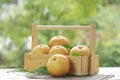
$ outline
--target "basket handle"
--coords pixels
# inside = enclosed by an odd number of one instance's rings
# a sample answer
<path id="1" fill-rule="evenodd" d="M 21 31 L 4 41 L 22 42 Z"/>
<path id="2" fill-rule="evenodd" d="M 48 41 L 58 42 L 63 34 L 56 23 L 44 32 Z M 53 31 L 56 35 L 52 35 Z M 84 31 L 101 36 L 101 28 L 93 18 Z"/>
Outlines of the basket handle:
<path id="1" fill-rule="evenodd" d="M 89 74 L 94 74 L 94 70 L 95 62 L 94 64 L 95 59 L 94 55 L 95 57 L 95 47 L 96 39 L 95 41 L 96 37 L 96 24 L 92 24 L 88 26 L 79 26 L 81 25 L 76 26 L 74 25 L 70 26 L 56 25 L 41 25 L 33 24 L 32 27 L 32 48 L 34 48 L 38 43 L 38 30 L 89 30 L 90 32 L 90 52 L 91 54 L 89 59 L 90 61 L 89 67 L 90 66 L 89 70 Z"/>
<path id="2" fill-rule="evenodd" d="M 95 52 L 95 47 L 96 39 L 95 41 L 96 33 L 96 25 L 94 24 L 89 25 L 91 26 L 76 26 L 72 25 L 74 26 L 70 26 L 56 25 L 57 26 L 53 25 L 41 25 L 33 24 L 32 27 L 32 48 L 34 48 L 38 43 L 38 30 L 89 30 L 90 32 L 90 51 L 94 56 Z"/>

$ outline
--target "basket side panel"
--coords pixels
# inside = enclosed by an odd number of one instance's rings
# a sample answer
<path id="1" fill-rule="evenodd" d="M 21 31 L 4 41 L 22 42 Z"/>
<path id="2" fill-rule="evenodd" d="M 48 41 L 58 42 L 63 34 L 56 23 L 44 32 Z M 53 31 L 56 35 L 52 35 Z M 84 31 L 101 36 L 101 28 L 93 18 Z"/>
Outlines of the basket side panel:
<path id="1" fill-rule="evenodd" d="M 24 63 L 24 68 L 29 71 L 33 71 L 39 68 L 40 67 L 48 65 L 47 64 L 47 62 L 50 56 L 46 55 L 38 54 L 25 54 Z"/>

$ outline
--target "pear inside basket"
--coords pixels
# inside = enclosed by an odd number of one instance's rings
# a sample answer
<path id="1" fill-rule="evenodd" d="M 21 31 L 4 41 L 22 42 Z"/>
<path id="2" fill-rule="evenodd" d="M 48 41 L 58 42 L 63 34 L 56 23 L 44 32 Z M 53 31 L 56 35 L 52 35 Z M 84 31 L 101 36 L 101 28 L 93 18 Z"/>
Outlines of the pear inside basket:
<path id="1" fill-rule="evenodd" d="M 29 71 L 34 71 L 40 68 L 41 67 L 47 67 L 48 71 L 55 76 L 62 76 L 66 74 L 75 75 L 93 75 L 98 73 L 99 71 L 99 56 L 95 54 L 95 39 L 96 33 L 95 35 L 96 29 L 96 28 L 95 24 L 94 24 L 87 26 L 59 26 L 41 25 L 33 24 L 32 31 L 32 49 L 30 53 L 26 53 L 24 56 L 24 68 Z M 89 44 L 90 44 L 89 47 L 85 45 L 81 44 L 78 44 L 73 46 L 69 45 L 71 44 L 69 39 L 67 37 L 63 36 L 58 36 L 58 35 L 51 37 L 48 44 L 38 44 L 38 30 L 88 30 L 90 35 Z"/>

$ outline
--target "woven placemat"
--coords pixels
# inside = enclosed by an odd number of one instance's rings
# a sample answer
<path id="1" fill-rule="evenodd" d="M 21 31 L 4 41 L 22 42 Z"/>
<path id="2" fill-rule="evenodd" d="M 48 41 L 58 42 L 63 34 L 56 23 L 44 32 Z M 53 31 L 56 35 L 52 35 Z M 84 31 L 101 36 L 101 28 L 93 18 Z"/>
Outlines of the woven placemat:
<path id="1" fill-rule="evenodd" d="M 72 76 L 68 75 L 63 77 L 56 77 L 49 75 L 32 75 L 26 76 L 27 78 L 32 79 L 43 79 L 47 80 L 45 79 L 50 80 L 107 80 L 113 77 L 115 75 L 106 75 L 102 74 L 98 74 L 96 75 L 82 76 Z"/>

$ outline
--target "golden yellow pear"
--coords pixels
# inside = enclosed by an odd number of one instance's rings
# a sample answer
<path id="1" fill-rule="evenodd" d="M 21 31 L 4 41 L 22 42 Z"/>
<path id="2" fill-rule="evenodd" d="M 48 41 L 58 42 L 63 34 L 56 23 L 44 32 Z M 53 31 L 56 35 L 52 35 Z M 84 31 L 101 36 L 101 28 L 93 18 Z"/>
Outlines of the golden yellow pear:
<path id="1" fill-rule="evenodd" d="M 66 37 L 62 36 L 55 36 L 51 38 L 49 42 L 49 46 L 52 47 L 56 45 L 65 45 L 69 44 L 69 41 Z"/>
<path id="2" fill-rule="evenodd" d="M 32 49 L 32 53 L 35 54 L 48 54 L 50 49 L 48 45 L 44 44 L 41 44 L 36 46 Z"/>
<path id="3" fill-rule="evenodd" d="M 68 51 L 65 47 L 60 45 L 55 45 L 57 46 L 54 46 L 50 49 L 49 54 L 60 54 L 69 55 Z"/>
<path id="4" fill-rule="evenodd" d="M 48 72 L 54 76 L 63 76 L 67 74 L 69 72 L 70 68 L 70 64 L 69 59 L 64 55 L 60 54 L 56 54 L 52 56 L 51 56 L 48 61 L 47 64 L 47 66 Z"/>
<path id="5" fill-rule="evenodd" d="M 74 47 L 70 50 L 70 55 L 75 55 L 73 54 L 80 56 L 89 56 L 90 55 L 90 51 L 88 47 L 84 45 L 78 45 Z"/>

